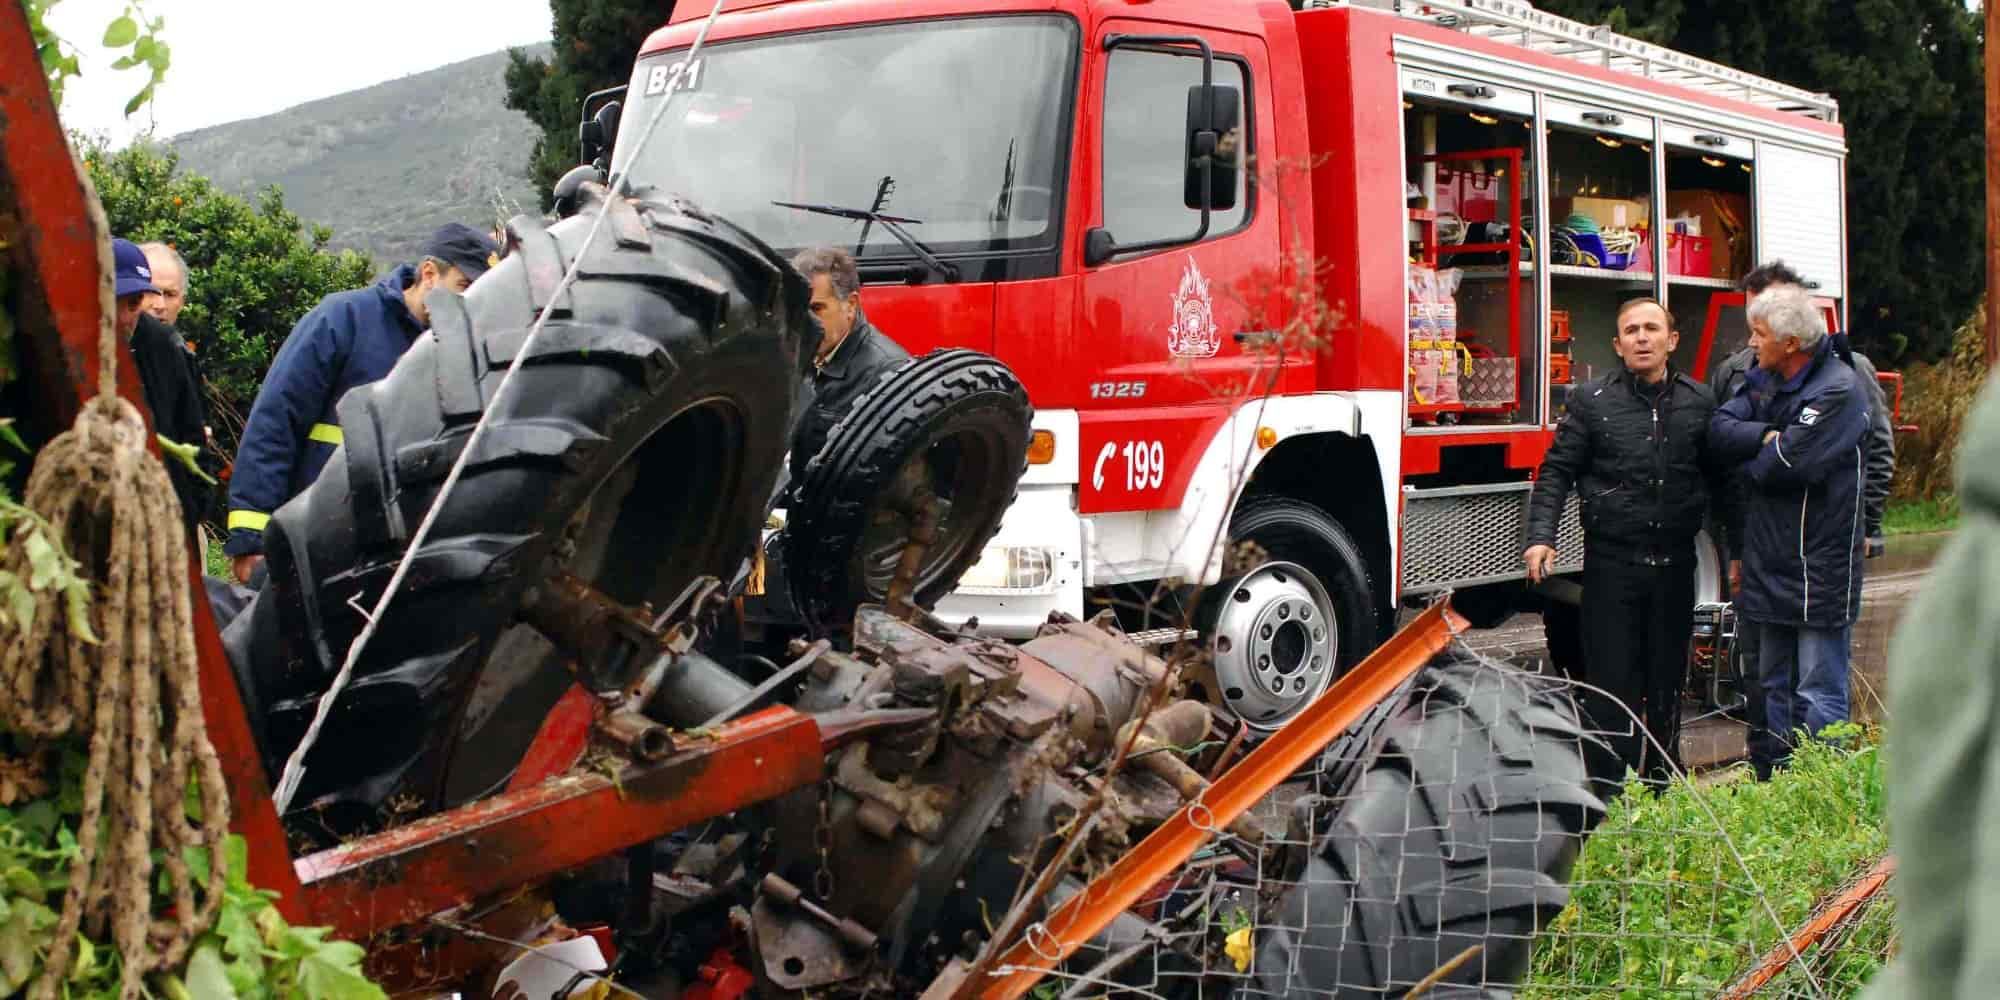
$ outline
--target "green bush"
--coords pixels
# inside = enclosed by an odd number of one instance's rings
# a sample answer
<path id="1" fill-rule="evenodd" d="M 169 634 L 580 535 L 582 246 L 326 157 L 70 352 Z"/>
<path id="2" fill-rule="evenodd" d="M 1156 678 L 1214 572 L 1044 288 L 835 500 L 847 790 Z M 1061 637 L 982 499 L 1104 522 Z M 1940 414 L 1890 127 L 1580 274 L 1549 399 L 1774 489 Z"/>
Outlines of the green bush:
<path id="1" fill-rule="evenodd" d="M 160 240 L 176 247 L 192 271 L 188 301 L 178 325 L 196 345 L 209 380 L 215 428 L 225 452 L 233 454 L 239 429 L 276 350 L 298 320 L 328 294 L 365 285 L 375 278 L 373 263 L 358 252 L 329 250 L 330 229 L 306 223 L 285 207 L 282 192 L 274 186 L 261 192 L 255 204 L 216 188 L 207 178 L 180 170 L 177 155 L 170 149 L 142 141 L 115 152 L 97 144 L 87 145 L 80 151 L 115 235 L 141 242 Z"/>
<path id="2" fill-rule="evenodd" d="M 76 747 L 45 749 L 0 732 L 0 811 L 0 997 L 13 996 L 36 979 L 53 947 L 76 948 L 61 994 L 71 1000 L 112 1000 L 120 995 L 121 965 L 117 947 L 80 933 L 72 943 L 53 940 L 73 858 L 77 851 L 85 755 Z M 230 835 L 222 848 L 227 885 L 214 927 L 196 939 L 183 971 L 150 977 L 151 995 L 169 1000 L 385 1000 L 385 993 L 362 974 L 363 949 L 354 943 L 328 939 L 326 929 L 290 927 L 272 904 L 273 894 L 256 889 L 247 882 L 247 847 L 242 837 Z M 211 859 L 201 850 L 190 848 L 185 856 L 197 885 L 205 882 Z M 155 891 L 155 905 L 163 909 L 175 903 L 163 881 Z M 100 865 L 111 860 L 100 852 Z"/>
<path id="3" fill-rule="evenodd" d="M 1795 753 L 1792 767 L 1767 783 L 1744 781 L 1700 787 L 1683 781 L 1657 796 L 1634 784 L 1612 805 L 1609 816 L 1591 836 L 1572 875 L 1572 903 L 1546 930 L 1522 997 L 1578 997 L 1710 996 L 1751 968 L 1763 954 L 1808 918 L 1817 904 L 1888 851 L 1883 781 L 1878 747 L 1851 725 L 1836 735 L 1858 746 L 1810 742 Z M 1865 982 L 1886 955 L 1892 930 L 1886 891 L 1836 945 L 1806 952 L 1826 997 L 1849 996 Z"/>

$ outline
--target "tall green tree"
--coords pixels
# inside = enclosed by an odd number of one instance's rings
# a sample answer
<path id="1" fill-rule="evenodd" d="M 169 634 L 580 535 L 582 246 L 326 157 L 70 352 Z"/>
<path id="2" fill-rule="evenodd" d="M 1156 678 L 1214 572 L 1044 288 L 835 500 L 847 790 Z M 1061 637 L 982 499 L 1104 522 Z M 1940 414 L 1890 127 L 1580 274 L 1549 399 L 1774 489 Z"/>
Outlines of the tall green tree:
<path id="1" fill-rule="evenodd" d="M 189 265 L 189 295 L 178 324 L 199 350 L 218 418 L 215 428 L 226 453 L 233 453 L 236 435 L 276 351 L 298 320 L 328 294 L 366 285 L 375 277 L 372 261 L 357 252 L 330 250 L 331 229 L 306 223 L 285 207 L 282 192 L 275 186 L 265 189 L 254 203 L 217 189 L 208 178 L 182 170 L 173 150 L 143 141 L 114 152 L 100 144 L 86 145 L 80 152 L 114 234 L 137 241 L 160 241 L 173 245 Z"/>
<path id="2" fill-rule="evenodd" d="M 1839 101 L 1849 149 L 1847 168 L 1850 318 L 1856 339 L 1879 359 L 1895 362 L 1935 359 L 1949 352 L 1953 333 L 1974 306 L 1982 287 L 1984 130 L 1981 17 L 1958 0 L 1786 0 L 1782 3 L 1741 3 L 1734 0 L 1540 0 L 1539 7 L 1588 23 L 1606 23 L 1691 54 L 1811 90 L 1829 92 Z"/>
<path id="3" fill-rule="evenodd" d="M 551 57 L 545 60 L 518 49 L 512 50 L 506 76 L 506 107 L 524 113 L 543 130 L 531 153 L 530 174 L 540 195 L 544 212 L 553 206 L 551 191 L 556 180 L 579 163 L 578 129 L 583 101 L 590 93 L 628 82 L 639 48 L 649 34 L 667 22 L 674 0 L 551 0 L 553 21 Z"/>

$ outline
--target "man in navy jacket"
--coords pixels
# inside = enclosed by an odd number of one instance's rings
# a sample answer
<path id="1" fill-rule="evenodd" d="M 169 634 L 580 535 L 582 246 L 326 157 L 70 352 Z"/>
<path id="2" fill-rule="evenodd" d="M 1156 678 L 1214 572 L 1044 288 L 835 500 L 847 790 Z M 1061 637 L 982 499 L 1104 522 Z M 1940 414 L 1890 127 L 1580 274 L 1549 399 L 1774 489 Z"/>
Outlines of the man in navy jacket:
<path id="1" fill-rule="evenodd" d="M 1712 419 L 1711 445 L 1722 459 L 1740 463 L 1744 485 L 1742 586 L 1735 600 L 1739 616 L 1758 630 L 1761 673 L 1770 732 L 1788 743 L 1801 728 L 1811 735 L 1848 718 L 1851 625 L 1859 613 L 1866 542 L 1862 493 L 1872 400 L 1853 369 L 1836 356 L 1822 315 L 1802 288 L 1779 285 L 1758 296 L 1747 312 L 1758 366 Z"/>
<path id="2" fill-rule="evenodd" d="M 492 239 L 472 228 L 455 222 L 440 229 L 426 247 L 420 263 L 398 267 L 372 287 L 332 294 L 299 321 L 276 355 L 247 419 L 231 479 L 226 550 L 238 583 L 248 583 L 263 555 L 263 532 L 272 512 L 313 482 L 342 438 L 335 405 L 348 390 L 382 379 L 429 323 L 425 297 L 437 287 L 462 292 L 495 262 L 500 249 Z"/>

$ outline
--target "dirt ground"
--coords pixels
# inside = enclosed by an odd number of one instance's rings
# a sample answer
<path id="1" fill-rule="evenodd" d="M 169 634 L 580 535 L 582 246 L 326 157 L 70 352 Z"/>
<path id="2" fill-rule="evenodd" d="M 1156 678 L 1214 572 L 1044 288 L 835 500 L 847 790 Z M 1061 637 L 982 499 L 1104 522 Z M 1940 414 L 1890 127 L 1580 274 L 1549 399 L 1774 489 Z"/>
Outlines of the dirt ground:
<path id="1" fill-rule="evenodd" d="M 1862 619 L 1854 629 L 1852 700 L 1857 721 L 1878 722 L 1883 721 L 1888 644 L 1908 605 L 1928 576 L 1930 564 L 1949 537 L 1949 533 L 1896 536 L 1890 539 L 1887 553 L 1869 564 L 1864 586 Z M 1711 768 L 1744 758 L 1744 725 L 1691 703 L 1684 708 L 1682 754 L 1691 769 Z M 1466 639 L 1471 648 L 1527 668 L 1538 668 L 1547 657 L 1540 615 L 1521 613 L 1499 627 L 1472 632 Z"/>

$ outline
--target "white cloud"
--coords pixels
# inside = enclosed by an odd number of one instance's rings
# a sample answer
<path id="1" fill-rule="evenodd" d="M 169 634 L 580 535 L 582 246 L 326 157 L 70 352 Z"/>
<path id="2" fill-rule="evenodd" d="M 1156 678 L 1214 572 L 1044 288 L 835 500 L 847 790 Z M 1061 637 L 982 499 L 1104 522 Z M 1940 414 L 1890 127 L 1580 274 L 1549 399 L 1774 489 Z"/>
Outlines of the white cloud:
<path id="1" fill-rule="evenodd" d="M 49 14 L 48 25 L 80 51 L 83 75 L 69 80 L 61 113 L 66 127 L 105 135 L 121 145 L 151 126 L 162 138 L 203 127 L 256 116 L 517 45 L 532 44 L 550 37 L 548 0 L 344 0 L 144 0 L 146 13 L 166 20 L 161 36 L 172 50 L 171 66 L 152 107 L 124 118 L 124 105 L 145 83 L 144 70 L 113 71 L 113 56 L 101 46 L 103 28 L 126 9 L 126 0 L 61 0 Z"/>

